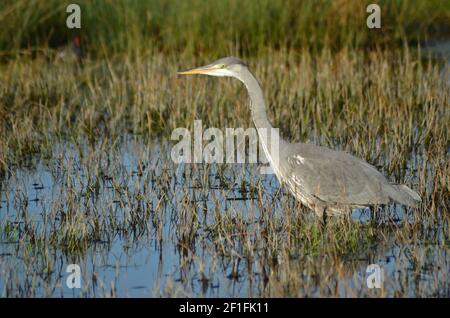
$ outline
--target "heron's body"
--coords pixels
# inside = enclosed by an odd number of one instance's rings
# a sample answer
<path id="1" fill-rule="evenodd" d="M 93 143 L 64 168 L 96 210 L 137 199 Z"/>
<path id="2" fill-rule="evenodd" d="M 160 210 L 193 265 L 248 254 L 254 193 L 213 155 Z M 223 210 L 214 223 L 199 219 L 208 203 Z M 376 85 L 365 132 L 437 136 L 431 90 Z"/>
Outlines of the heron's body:
<path id="1" fill-rule="evenodd" d="M 313 145 L 301 143 L 297 144 L 290 144 L 289 150 L 281 154 L 280 162 L 288 162 L 281 165 L 282 169 L 279 178 L 300 201 L 315 211 L 320 217 L 325 211 L 329 214 L 339 214 L 348 212 L 352 209 L 376 205 L 384 205 L 394 201 L 409 206 L 415 206 L 419 196 L 404 185 L 396 185 L 391 183 L 371 165 L 347 153 Z"/>
<path id="2" fill-rule="evenodd" d="M 305 205 L 314 210 L 319 217 L 328 214 L 342 214 L 350 212 L 354 208 L 358 208 L 376 205 L 383 205 L 394 202 L 413 207 L 420 201 L 420 197 L 415 192 L 404 185 L 392 184 L 370 164 L 345 152 L 335 151 L 328 148 L 309 144 L 297 143 L 293 144 L 283 140 L 276 134 L 278 147 L 271 147 L 272 138 L 261 138 L 268 135 L 262 131 L 272 128 L 265 111 L 265 103 L 262 91 L 258 82 L 242 61 L 232 57 L 227 57 L 204 67 L 185 72 L 179 74 L 200 74 L 235 77 L 244 83 L 250 95 L 252 118 L 260 137 L 260 141 L 272 167 L 280 182 L 287 187 L 294 196 Z M 277 151 L 276 155 L 272 151 Z"/>

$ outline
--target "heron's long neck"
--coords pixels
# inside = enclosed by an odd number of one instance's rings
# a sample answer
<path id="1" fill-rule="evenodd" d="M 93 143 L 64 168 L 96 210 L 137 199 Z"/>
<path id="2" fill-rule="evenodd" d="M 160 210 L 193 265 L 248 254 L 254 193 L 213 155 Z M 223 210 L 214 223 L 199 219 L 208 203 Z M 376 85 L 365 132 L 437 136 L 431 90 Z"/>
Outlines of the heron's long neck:
<path id="1" fill-rule="evenodd" d="M 241 80 L 245 85 L 249 94 L 251 102 L 251 110 L 252 118 L 257 129 L 265 129 L 270 130 L 273 128 L 267 117 L 265 106 L 265 102 L 262 90 L 258 82 L 251 72 L 246 70 L 240 74 Z"/>
<path id="2" fill-rule="evenodd" d="M 278 130 L 273 128 L 267 117 L 265 106 L 265 102 L 262 90 L 258 82 L 251 72 L 245 69 L 240 75 L 240 79 L 245 85 L 249 94 L 251 102 L 251 112 L 253 121 L 258 132 L 260 142 L 274 170 L 276 170 L 278 163 L 273 161 L 277 160 L 280 150 L 285 141 L 280 138 Z"/>

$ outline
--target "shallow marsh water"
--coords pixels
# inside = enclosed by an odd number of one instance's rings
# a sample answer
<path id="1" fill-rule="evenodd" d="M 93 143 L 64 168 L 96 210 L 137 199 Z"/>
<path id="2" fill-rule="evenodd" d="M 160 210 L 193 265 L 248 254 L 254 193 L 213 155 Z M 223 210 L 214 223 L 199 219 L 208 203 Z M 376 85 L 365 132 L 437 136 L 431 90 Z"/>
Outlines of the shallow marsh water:
<path id="1" fill-rule="evenodd" d="M 439 208 L 433 217 L 416 217 L 424 212 L 392 206 L 377 213 L 369 210 L 355 210 L 350 219 L 330 221 L 324 229 L 311 212 L 301 206 L 281 189 L 274 175 L 260 175 L 256 165 L 239 164 L 223 165 L 175 165 L 170 158 L 169 145 L 134 137 L 114 144 L 79 145 L 68 143 L 54 146 L 52 159 L 31 159 L 28 167 L 17 167 L 8 172 L 1 184 L 0 218 L 2 231 L 0 249 L 0 293 L 1 297 L 26 296 L 74 297 L 87 296 L 107 297 L 204 296 L 208 297 L 263 296 L 450 296 L 450 268 L 448 212 Z M 366 268 L 370 264 L 379 264 L 384 272 L 382 289 L 368 289 Z M 66 285 L 68 264 L 79 264 L 83 283 L 81 289 L 69 289 Z M 434 178 L 430 167 L 429 178 Z"/>

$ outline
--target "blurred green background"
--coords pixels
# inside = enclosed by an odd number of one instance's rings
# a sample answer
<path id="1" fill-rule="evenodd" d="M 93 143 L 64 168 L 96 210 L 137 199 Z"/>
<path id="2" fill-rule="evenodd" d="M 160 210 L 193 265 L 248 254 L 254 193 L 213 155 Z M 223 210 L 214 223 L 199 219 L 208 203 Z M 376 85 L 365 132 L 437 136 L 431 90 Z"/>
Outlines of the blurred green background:
<path id="1" fill-rule="evenodd" d="M 46 47 L 54 48 L 69 42 L 75 33 L 81 35 L 88 54 L 92 58 L 106 54 L 127 53 L 150 49 L 165 52 L 202 55 L 220 55 L 232 51 L 241 55 L 252 55 L 267 48 L 299 48 L 320 49 L 325 46 L 333 49 L 399 45 L 406 41 L 411 44 L 431 38 L 448 38 L 450 33 L 450 1 L 434 0 L 385 0 L 381 1 L 339 0 L 262 0 L 256 1 L 226 0 L 125 0 L 121 1 L 103 0 L 62 1 L 58 0 L 1 0 L 0 5 L 0 50 L 6 55 L 25 50 Z M 80 4 L 82 12 L 82 30 L 70 30 L 64 26 L 67 17 L 66 6 L 71 3 Z M 369 3 L 378 3 L 381 8 L 382 30 L 370 30 L 364 26 L 367 17 L 366 8 Z"/>

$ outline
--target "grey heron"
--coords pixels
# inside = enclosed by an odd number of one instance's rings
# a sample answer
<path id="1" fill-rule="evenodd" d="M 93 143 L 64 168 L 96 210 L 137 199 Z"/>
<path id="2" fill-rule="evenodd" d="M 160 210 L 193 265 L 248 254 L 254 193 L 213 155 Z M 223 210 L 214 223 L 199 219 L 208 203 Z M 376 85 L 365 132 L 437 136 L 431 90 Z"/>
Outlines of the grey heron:
<path id="1" fill-rule="evenodd" d="M 337 151 L 324 147 L 311 144 L 297 143 L 290 143 L 278 137 L 278 146 L 275 150 L 267 144 L 268 140 L 258 138 L 280 183 L 288 188 L 295 198 L 314 211 L 318 217 L 324 217 L 328 214 L 335 215 L 350 213 L 352 209 L 388 204 L 394 202 L 414 208 L 422 200 L 418 194 L 405 185 L 391 183 L 374 167 L 361 159 L 341 151 Z M 200 74 L 223 77 L 233 77 L 243 82 L 249 94 L 252 119 L 260 137 L 260 131 L 269 130 L 273 128 L 267 117 L 263 93 L 258 81 L 250 71 L 246 63 L 236 57 L 226 57 L 216 61 L 211 64 L 178 73 L 183 75 L 194 74 Z M 277 161 L 271 160 L 275 155 L 274 151 L 277 151 Z"/>

